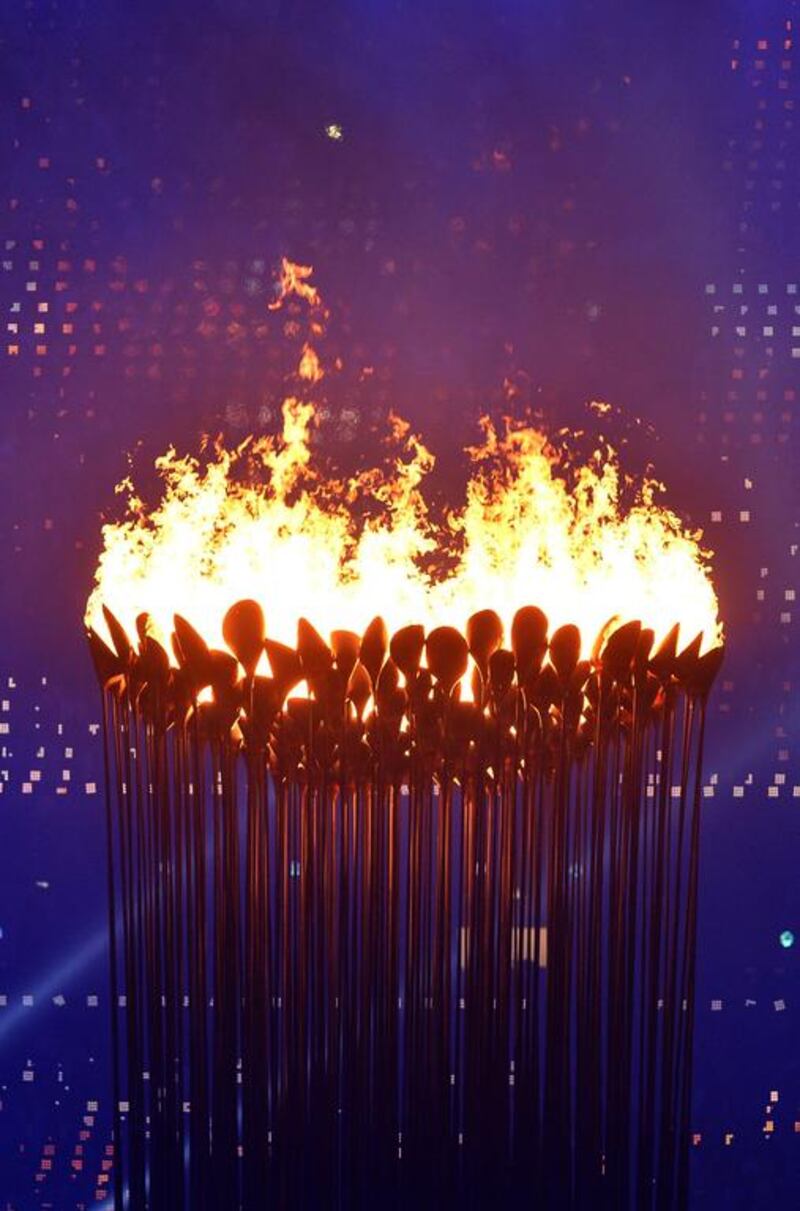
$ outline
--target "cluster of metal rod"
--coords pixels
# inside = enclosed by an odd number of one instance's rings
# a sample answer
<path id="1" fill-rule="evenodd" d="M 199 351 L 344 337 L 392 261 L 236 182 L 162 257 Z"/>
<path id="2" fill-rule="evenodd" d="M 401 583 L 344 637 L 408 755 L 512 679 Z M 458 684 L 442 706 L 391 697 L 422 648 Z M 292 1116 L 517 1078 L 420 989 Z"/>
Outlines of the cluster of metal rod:
<path id="1" fill-rule="evenodd" d="M 329 644 L 303 620 L 295 650 L 268 639 L 259 605 L 244 600 L 228 611 L 223 628 L 228 651 L 211 650 L 188 622 L 176 616 L 171 660 L 142 615 L 135 644 L 107 611 L 111 648 L 90 630 L 89 641 L 103 696 L 108 816 L 108 867 L 115 1099 L 115 1206 L 136 1209 L 491 1205 L 523 1194 L 545 1208 L 673 1208 L 686 1206 L 702 755 L 707 697 L 723 656 L 720 648 L 700 656 L 700 638 L 678 653 L 675 629 L 655 652 L 652 633 L 633 622 L 599 638 L 591 660 L 581 659 L 581 635 L 570 625 L 549 634 L 547 620 L 534 606 L 518 611 L 506 642 L 498 615 L 482 610 L 465 629 L 406 627 L 389 638 L 380 618 L 362 636 L 334 631 Z M 272 676 L 255 672 L 266 651 Z"/>

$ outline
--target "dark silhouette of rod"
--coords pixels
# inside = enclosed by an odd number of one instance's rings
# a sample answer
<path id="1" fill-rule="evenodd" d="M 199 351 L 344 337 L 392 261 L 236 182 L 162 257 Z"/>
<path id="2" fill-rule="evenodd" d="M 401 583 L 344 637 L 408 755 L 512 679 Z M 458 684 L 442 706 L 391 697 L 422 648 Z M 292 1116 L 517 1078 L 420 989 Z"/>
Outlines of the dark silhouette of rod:
<path id="1" fill-rule="evenodd" d="M 634 621 L 603 637 L 585 660 L 577 627 L 553 631 L 535 606 L 518 611 L 507 640 L 497 614 L 482 610 L 460 631 L 409 626 L 390 637 L 379 618 L 361 636 L 338 630 L 328 643 L 301 619 L 296 650 L 269 639 L 259 605 L 242 600 L 225 615 L 225 650 L 212 650 L 187 620 L 176 616 L 170 658 L 140 615 L 135 643 L 106 610 L 111 645 L 88 632 L 103 699 L 112 1016 L 115 1206 L 133 1211 L 456 1205 L 480 1208 L 521 1198 L 550 1209 L 678 1211 L 687 1207 L 703 749 L 707 699 L 722 659 L 721 647 L 702 655 L 700 637 L 679 652 L 676 627 L 654 651 L 653 634 Z M 256 672 L 265 653 L 271 675 Z"/>

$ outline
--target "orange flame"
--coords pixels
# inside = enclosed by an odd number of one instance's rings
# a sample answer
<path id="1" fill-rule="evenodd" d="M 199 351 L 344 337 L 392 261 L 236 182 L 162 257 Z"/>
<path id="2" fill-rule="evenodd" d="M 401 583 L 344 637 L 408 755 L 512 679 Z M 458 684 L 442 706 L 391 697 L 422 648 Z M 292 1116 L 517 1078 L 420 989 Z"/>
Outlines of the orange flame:
<path id="1" fill-rule="evenodd" d="M 321 300 L 318 290 L 311 284 L 309 280 L 313 272 L 313 267 L 300 265 L 293 262 L 284 257 L 281 264 L 281 276 L 278 285 L 278 296 L 275 301 L 269 304 L 269 309 L 274 310 L 281 307 L 285 299 L 293 294 L 305 300 L 313 307 L 321 307 Z"/>
<path id="2" fill-rule="evenodd" d="M 164 638 L 171 633 L 174 612 L 185 616 L 214 647 L 222 644 L 222 617 L 234 600 L 250 597 L 263 604 L 270 636 L 293 645 L 299 617 L 306 617 L 323 633 L 346 627 L 361 634 L 375 615 L 382 615 L 391 631 L 409 623 L 463 626 L 472 612 L 493 608 L 509 628 L 516 609 L 532 603 L 545 610 L 552 630 L 568 621 L 579 625 L 586 655 L 607 622 L 638 620 L 655 631 L 656 643 L 678 622 L 683 644 L 702 631 L 704 651 L 721 639 L 717 600 L 700 534 L 688 531 L 673 512 L 656 502 L 660 484 L 645 479 L 630 507 L 623 507 L 624 480 L 612 448 L 599 449 L 583 466 L 568 469 L 565 457 L 535 428 L 506 420 L 502 429 L 484 417 L 482 442 L 467 451 L 473 464 L 463 503 L 436 521 L 423 490 L 435 458 L 404 420 L 390 416 L 390 468 L 377 467 L 342 480 L 327 476 L 312 463 L 310 437 L 316 419 L 314 405 L 290 397 L 284 402 L 282 436 L 251 438 L 232 450 L 220 444 L 204 463 L 171 449 L 155 462 L 164 487 L 162 499 L 148 512 L 128 479 L 117 490 L 128 497 L 126 518 L 103 527 L 103 547 L 85 621 L 104 635 L 103 604 L 133 633 L 136 615 L 146 611 Z M 311 333 L 322 333 L 327 315 L 308 268 L 283 260 L 277 306 L 293 294 L 309 304 Z M 323 373 L 316 351 L 306 341 L 298 370 L 299 378 L 316 383 Z"/>
<path id="3" fill-rule="evenodd" d="M 303 348 L 298 370 L 298 374 L 300 378 L 313 383 L 320 381 L 324 374 L 318 357 L 314 349 L 307 343 Z"/>
<path id="4" fill-rule="evenodd" d="M 469 452 L 475 464 L 463 504 L 437 525 L 431 518 L 422 487 L 435 459 L 405 423 L 393 418 L 394 467 L 388 471 L 376 468 L 346 480 L 326 478 L 312 466 L 310 443 L 314 406 L 290 398 L 283 406 L 283 436 L 248 441 L 232 451 L 220 445 L 205 464 L 170 450 L 155 463 L 165 486 L 162 500 L 148 513 L 128 485 L 128 516 L 103 528 L 104 545 L 86 615 L 86 622 L 105 634 L 100 607 L 105 603 L 132 632 L 137 612 L 147 611 L 164 636 L 170 634 L 174 612 L 187 617 L 212 645 L 221 645 L 221 620 L 233 600 L 249 596 L 263 603 L 270 635 L 286 644 L 295 642 L 298 617 L 305 616 L 322 632 L 345 627 L 361 633 L 376 614 L 382 614 L 391 630 L 412 622 L 462 626 L 477 609 L 494 608 L 508 626 L 517 608 L 534 602 L 546 612 L 552 628 L 567 622 L 578 623 L 587 649 L 608 619 L 639 620 L 655 630 L 657 640 L 679 621 L 683 642 L 702 631 L 708 647 L 720 638 L 716 597 L 698 535 L 687 532 L 673 513 L 655 503 L 656 484 L 644 482 L 634 506 L 620 510 L 621 474 L 613 452 L 598 453 L 567 481 L 559 455 L 535 429 L 507 424 L 503 433 L 485 419 L 483 443 Z M 446 549 L 454 565 L 448 573 L 431 575 L 424 562 Z"/>

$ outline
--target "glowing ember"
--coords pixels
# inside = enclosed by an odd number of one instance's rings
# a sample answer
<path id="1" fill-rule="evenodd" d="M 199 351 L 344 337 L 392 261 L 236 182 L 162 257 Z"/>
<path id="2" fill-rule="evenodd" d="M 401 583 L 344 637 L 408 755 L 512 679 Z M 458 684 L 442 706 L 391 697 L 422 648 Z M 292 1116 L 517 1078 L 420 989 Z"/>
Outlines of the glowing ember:
<path id="1" fill-rule="evenodd" d="M 622 505 L 624 481 L 614 452 L 606 446 L 577 469 L 536 429 L 506 421 L 500 429 L 484 418 L 481 444 L 467 450 L 473 467 L 462 504 L 435 521 L 424 491 L 435 458 L 403 420 L 391 417 L 390 464 L 338 480 L 315 467 L 309 445 L 317 415 L 312 404 L 291 397 L 284 403 L 282 436 L 250 439 L 231 451 L 219 445 L 205 462 L 169 451 L 155 463 L 163 482 L 163 499 L 148 510 L 127 480 L 117 490 L 128 494 L 125 520 L 104 526 L 102 551 L 85 621 L 104 635 L 103 603 L 134 633 L 136 615 L 146 610 L 163 638 L 171 633 L 175 612 L 187 618 L 212 646 L 222 643 L 222 619 L 232 600 L 248 597 L 263 603 L 270 637 L 293 645 L 299 617 L 307 617 L 322 634 L 344 627 L 361 634 L 374 616 L 382 615 L 391 631 L 413 622 L 432 628 L 446 623 L 461 628 L 476 610 L 495 609 L 508 629 L 516 609 L 534 603 L 546 613 L 552 630 L 568 621 L 580 626 L 585 656 L 608 621 L 638 620 L 654 630 L 657 643 L 677 621 L 682 645 L 702 631 L 704 651 L 721 639 L 716 598 L 700 537 L 656 501 L 660 486 L 649 480 L 640 485 L 629 508 Z M 277 303 L 309 306 L 311 337 L 323 334 L 327 314 L 307 268 L 284 261 Z M 319 357 L 307 340 L 303 345 L 296 376 L 308 386 L 323 377 Z"/>

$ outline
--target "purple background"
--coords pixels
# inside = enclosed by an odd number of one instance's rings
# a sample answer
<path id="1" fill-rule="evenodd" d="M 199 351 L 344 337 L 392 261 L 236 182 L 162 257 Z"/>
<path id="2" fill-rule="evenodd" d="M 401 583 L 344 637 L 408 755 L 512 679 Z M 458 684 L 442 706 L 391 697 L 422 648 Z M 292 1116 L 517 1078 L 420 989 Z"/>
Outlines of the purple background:
<path id="1" fill-rule="evenodd" d="M 800 547 L 797 374 L 800 363 L 800 95 L 796 3 L 555 2 L 311 4 L 274 0 L 184 4 L 30 0 L 3 13 L 0 85 L 0 499 L 0 929 L 0 1206 L 71 1208 L 94 1204 L 109 1129 L 102 816 L 99 749 L 96 693 L 82 639 L 81 614 L 98 551 L 99 523 L 132 452 L 143 469 L 169 443 L 192 450 L 205 430 L 236 438 L 274 425 L 282 378 L 297 353 L 267 306 L 281 255 L 310 264 L 332 314 L 323 354 L 344 359 L 343 372 L 326 383 L 327 439 L 346 460 L 370 456 L 373 421 L 392 406 L 413 420 L 442 459 L 445 493 L 481 409 L 500 405 L 507 381 L 553 425 L 589 424 L 623 445 L 626 466 L 654 465 L 675 508 L 703 528 L 712 548 L 730 652 L 715 699 L 704 808 L 693 1208 L 791 1206 L 800 1168 L 799 820 L 797 551 Z M 608 422 L 585 412 L 591 398 L 616 405 Z M 784 950 L 778 935 L 788 928 L 799 942 Z M 342 140 L 326 137 L 327 124 L 341 124 Z"/>

